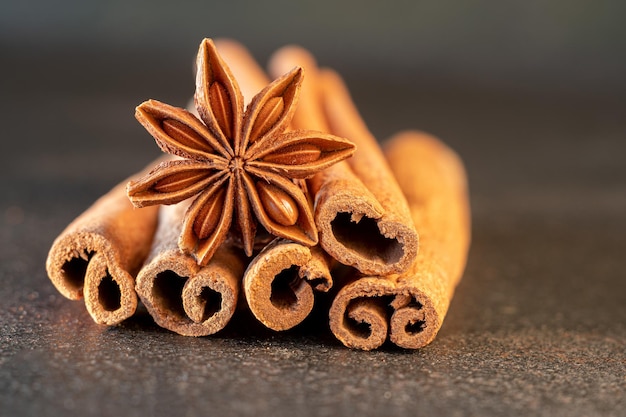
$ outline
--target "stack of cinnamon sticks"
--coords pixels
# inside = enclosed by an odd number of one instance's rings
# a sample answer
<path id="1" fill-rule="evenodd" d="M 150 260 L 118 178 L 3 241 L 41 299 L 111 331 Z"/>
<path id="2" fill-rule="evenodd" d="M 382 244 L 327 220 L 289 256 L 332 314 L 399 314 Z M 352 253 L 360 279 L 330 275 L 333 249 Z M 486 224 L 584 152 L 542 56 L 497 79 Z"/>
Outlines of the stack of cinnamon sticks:
<path id="1" fill-rule="evenodd" d="M 112 189 L 69 225 L 53 243 L 46 264 L 49 277 L 61 294 L 71 299 L 83 298 L 88 312 L 97 324 L 116 325 L 134 314 L 140 299 L 158 325 L 185 336 L 205 336 L 218 332 L 229 323 L 237 307 L 248 308 L 263 325 L 277 331 L 290 329 L 302 322 L 312 311 L 318 292 L 331 292 L 333 301 L 327 313 L 331 331 L 347 347 L 366 350 L 375 349 L 387 341 L 414 350 L 432 342 L 440 328 L 465 265 L 470 239 L 470 221 L 465 171 L 457 155 L 437 139 L 418 131 L 402 132 L 387 141 L 384 151 L 368 130 L 338 73 L 318 67 L 311 53 L 298 47 L 285 47 L 272 55 L 267 75 L 242 45 L 229 40 L 203 41 L 199 61 L 206 71 L 197 81 L 206 84 L 206 102 L 217 108 L 214 97 L 229 93 L 227 79 L 236 78 L 243 101 L 258 107 L 257 118 L 265 123 L 284 124 L 290 138 L 311 131 L 320 133 L 302 144 L 291 145 L 271 162 L 291 160 L 304 164 L 323 159 L 318 173 L 291 178 L 282 191 L 270 188 L 262 181 L 248 181 L 245 173 L 232 179 L 232 189 L 259 193 L 262 205 L 252 198 L 235 198 L 235 208 L 223 200 L 230 191 L 204 191 L 195 200 L 178 188 L 178 184 L 205 181 L 206 175 L 190 168 L 183 172 L 178 166 L 197 164 L 176 161 L 194 152 L 186 144 L 197 144 L 202 138 L 187 125 L 153 121 L 156 133 L 150 131 L 164 151 L 172 153 L 157 166 L 175 170 L 177 176 L 166 185 L 146 181 L 158 174 L 148 168 Z M 199 115 L 211 132 L 231 131 L 225 125 L 239 99 L 233 92 L 220 110 Z M 168 193 L 168 205 L 147 205 L 138 209 L 132 190 L 138 185 Z M 242 127 L 249 140 L 257 155 L 263 155 L 264 130 L 244 115 Z M 164 131 L 183 138 L 176 152 L 160 138 Z M 329 145 L 333 137 L 346 138 L 353 147 Z M 259 105 L 258 91 L 276 95 Z M 149 117 L 166 111 L 151 102 Z M 282 184 L 272 178 L 277 169 L 272 165 L 267 184 Z M 283 116 L 292 101 L 297 103 L 291 115 Z M 300 220 L 310 208 L 313 221 Z M 258 224 L 246 217 L 246 213 L 260 217 Z M 219 202 L 224 208 L 220 215 L 214 213 Z M 255 166 L 263 167 L 271 158 L 267 157 Z M 197 214 L 190 225 L 189 212 Z M 299 210 L 290 221 L 292 208 Z"/>

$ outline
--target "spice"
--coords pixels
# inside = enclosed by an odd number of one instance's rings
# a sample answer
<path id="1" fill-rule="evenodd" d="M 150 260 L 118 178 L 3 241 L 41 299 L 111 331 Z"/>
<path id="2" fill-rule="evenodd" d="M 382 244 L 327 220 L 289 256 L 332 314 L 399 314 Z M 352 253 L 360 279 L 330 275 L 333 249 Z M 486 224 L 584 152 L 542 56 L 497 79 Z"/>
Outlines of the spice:
<path id="1" fill-rule="evenodd" d="M 271 60 L 271 71 L 280 76 L 272 83 L 244 47 L 234 42 L 203 40 L 198 53 L 195 112 L 150 100 L 137 107 L 136 117 L 169 156 L 152 169 L 133 178 L 127 185 L 128 200 L 120 184 L 72 223 L 53 244 L 47 262 L 48 274 L 59 291 L 71 299 L 84 296 L 87 309 L 97 323 L 116 324 L 135 312 L 138 295 L 158 325 L 185 336 L 202 336 L 217 333 L 231 320 L 242 295 L 254 316 L 269 329 L 286 330 L 302 322 L 313 309 L 316 291 L 327 292 L 334 285 L 339 286 L 329 311 L 329 324 L 334 335 L 347 346 L 367 350 L 377 348 L 387 340 L 405 348 L 419 348 L 433 341 L 441 325 L 465 265 L 470 233 L 469 210 L 463 165 L 455 154 L 435 138 L 416 132 L 401 133 L 389 142 L 384 156 L 356 109 L 341 78 L 330 70 L 320 70 L 309 52 L 295 47 L 281 49 Z M 338 261 L 356 268 L 331 269 Z M 255 95 L 244 112 L 244 98 Z M 249 264 L 247 257 L 260 250 Z M 421 238 L 419 254 L 416 226 Z M 133 206 L 153 206 L 137 210 Z M 268 232 L 278 237 L 270 241 Z"/>
<path id="2" fill-rule="evenodd" d="M 135 276 L 149 252 L 151 243 L 157 224 L 157 207 L 149 207 L 142 209 L 134 208 L 126 196 L 125 186 L 127 179 L 104 195 L 66 227 L 64 231 L 57 237 L 52 245 L 47 258 L 46 267 L 49 278 L 60 293 L 67 298 L 75 300 L 83 298 L 88 312 L 96 323 L 110 325 L 117 324 L 134 314 L 137 306 L 137 297 L 135 291 Z M 145 175 L 146 171 L 136 176 Z"/>
<path id="3" fill-rule="evenodd" d="M 254 316 L 264 325 L 273 330 L 287 330 L 301 323 L 309 314 L 312 310 L 314 305 L 314 290 L 326 292 L 332 285 L 332 279 L 329 267 L 329 256 L 318 246 L 310 248 L 300 244 L 281 239 L 277 239 L 265 248 L 252 260 L 243 277 L 243 291 L 249 307 Z"/>
<path id="4" fill-rule="evenodd" d="M 186 214 L 179 242 L 180 249 L 194 256 L 199 264 L 205 265 L 225 239 L 231 225 L 234 210 L 246 254 L 252 256 L 257 220 L 269 233 L 310 246 L 316 244 L 318 237 L 310 205 L 301 188 L 291 180 L 306 178 L 352 155 L 356 147 L 349 141 L 326 133 L 302 130 L 285 132 L 293 114 L 303 73 L 297 68 L 277 79 L 255 96 L 244 113 L 242 93 L 229 68 L 218 54 L 212 40 L 204 39 L 198 52 L 195 103 L 200 120 L 188 111 L 151 100 L 137 107 L 136 118 L 152 134 L 162 151 L 185 158 L 160 164 L 148 176 L 128 184 L 128 194 L 134 205 L 173 204 L 197 195 Z"/>

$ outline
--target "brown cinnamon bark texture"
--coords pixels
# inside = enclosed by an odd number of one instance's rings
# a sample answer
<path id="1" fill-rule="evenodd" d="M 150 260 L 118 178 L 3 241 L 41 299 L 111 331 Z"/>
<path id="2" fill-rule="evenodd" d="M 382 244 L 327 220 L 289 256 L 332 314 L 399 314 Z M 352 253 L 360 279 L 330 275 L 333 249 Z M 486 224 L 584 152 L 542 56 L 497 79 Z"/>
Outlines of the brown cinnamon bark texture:
<path id="1" fill-rule="evenodd" d="M 84 297 L 86 308 L 95 322 L 101 324 L 114 325 L 133 315 L 137 306 L 137 298 L 134 287 L 135 283 L 135 276 L 149 252 L 151 243 L 157 225 L 157 208 L 153 207 L 138 209 L 133 207 L 126 195 L 126 179 L 94 203 L 94 204 L 71 223 L 55 240 L 48 254 L 46 265 L 48 276 L 59 292 L 67 298 L 76 300 Z"/>
<path id="2" fill-rule="evenodd" d="M 385 155 L 402 191 L 408 200 L 411 215 L 420 234 L 420 251 L 409 271 L 401 275 L 357 277 L 338 292 L 329 312 L 331 330 L 342 343 L 349 347 L 367 350 L 379 347 L 387 338 L 400 347 L 415 349 L 429 344 L 435 337 L 441 326 L 456 287 L 462 275 L 470 242 L 470 215 L 465 172 L 461 161 L 453 151 L 435 138 L 419 132 L 406 132 L 396 136 L 387 143 Z"/>
<path id="3" fill-rule="evenodd" d="M 137 276 L 136 290 L 142 301 L 157 324 L 162 327 L 185 336 L 203 336 L 213 334 L 224 328 L 230 320 L 236 309 L 240 283 L 245 266 L 243 256 L 239 251 L 228 245 L 222 245 L 206 266 L 201 266 L 189 255 L 183 253 L 178 246 L 178 241 L 182 227 L 183 218 L 189 202 L 185 201 L 175 205 L 159 207 L 159 224 L 148 260 Z"/>
<path id="4" fill-rule="evenodd" d="M 314 303 L 314 297 L 313 290 L 326 291 L 332 286 L 332 280 L 328 264 L 328 256 L 317 246 L 312 248 L 282 239 L 278 239 L 272 242 L 255 257 L 246 270 L 243 282 L 244 293 L 250 309 L 256 318 L 267 327 L 277 331 L 290 329 L 303 321 L 312 310 Z"/>
<path id="5" fill-rule="evenodd" d="M 277 238 L 261 251 L 252 261 L 246 270 L 243 281 L 244 294 L 251 312 L 263 325 L 274 330 L 287 330 L 302 322 L 312 310 L 314 303 L 313 291 L 327 291 L 333 285 L 329 267 L 329 258 L 320 247 L 311 247 Z M 246 102 L 271 81 L 244 46 L 231 40 L 219 40 L 215 43 L 222 57 L 238 80 Z"/>
<path id="6" fill-rule="evenodd" d="M 387 164 L 376 140 L 368 130 L 357 111 L 346 88 L 338 77 L 328 71 L 320 71 L 313 56 L 302 48 L 290 46 L 276 52 L 270 61 L 270 72 L 275 76 L 297 65 L 304 69 L 304 78 L 299 105 L 294 117 L 293 126 L 298 129 L 314 129 L 328 132 L 349 139 L 357 145 L 357 151 L 348 161 L 337 164 L 316 175 L 310 182 L 315 199 L 315 219 L 319 234 L 320 244 L 332 257 L 344 264 L 352 266 L 363 273 L 381 275 L 404 272 L 415 259 L 418 247 L 418 236 L 409 213 L 407 204 Z"/>

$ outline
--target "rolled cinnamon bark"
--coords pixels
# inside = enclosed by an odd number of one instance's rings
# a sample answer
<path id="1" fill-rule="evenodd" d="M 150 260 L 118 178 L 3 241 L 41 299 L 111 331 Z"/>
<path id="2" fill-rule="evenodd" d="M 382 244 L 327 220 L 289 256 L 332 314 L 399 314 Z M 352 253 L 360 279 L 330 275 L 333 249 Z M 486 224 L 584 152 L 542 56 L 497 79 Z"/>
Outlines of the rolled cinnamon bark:
<path id="1" fill-rule="evenodd" d="M 315 219 L 319 234 L 320 244 L 333 258 L 366 274 L 382 275 L 402 272 L 408 269 L 415 258 L 418 246 L 418 236 L 410 216 L 405 199 L 391 173 L 377 142 L 368 130 L 354 106 L 347 90 L 338 78 L 328 71 L 320 71 L 313 56 L 302 48 L 290 46 L 276 52 L 270 62 L 270 71 L 274 76 L 296 66 L 304 68 L 304 78 L 299 105 L 293 120 L 294 128 L 322 130 L 351 140 L 357 145 L 357 150 L 352 158 L 328 168 L 310 180 L 312 192 L 315 196 Z"/>
<path id="2" fill-rule="evenodd" d="M 258 254 L 249 265 L 244 275 L 243 286 L 245 296 L 251 311 L 258 320 L 268 328 L 279 331 L 290 329 L 303 321 L 312 310 L 314 303 L 313 289 L 320 291 L 327 291 L 332 285 L 332 280 L 328 264 L 328 256 L 318 247 L 310 248 L 300 244 L 281 239 L 277 239 L 271 243 Z"/>
<path id="3" fill-rule="evenodd" d="M 442 324 L 454 292 L 464 270 L 470 239 L 470 215 L 465 172 L 461 161 L 455 153 L 435 138 L 419 132 L 406 132 L 396 136 L 387 144 L 385 154 L 402 191 L 408 200 L 411 215 L 420 233 L 421 242 L 419 254 L 408 272 L 400 275 L 364 277 L 357 277 L 339 291 L 329 311 L 330 327 L 335 336 L 347 347 L 368 350 L 378 347 L 385 341 L 388 333 L 390 341 L 401 347 L 415 349 L 427 345 L 434 339 Z"/>
<path id="4" fill-rule="evenodd" d="M 46 263 L 47 272 L 50 279 L 60 293 L 67 298 L 76 300 L 84 297 L 87 310 L 96 323 L 110 325 L 117 324 L 134 314 L 137 306 L 137 298 L 134 288 L 136 274 L 148 254 L 157 223 L 157 207 L 151 207 L 139 209 L 133 207 L 126 195 L 127 179 L 99 199 L 88 209 L 73 221 L 55 240 L 49 252 Z"/>
<path id="5" fill-rule="evenodd" d="M 213 334 L 224 328 L 236 310 L 239 291 L 239 285 L 245 266 L 242 254 L 232 246 L 222 245 L 207 265 L 200 267 L 192 257 L 183 253 L 178 246 L 178 241 L 182 227 L 184 214 L 189 202 L 183 202 L 175 205 L 159 207 L 159 223 L 148 260 L 137 276 L 136 289 L 139 296 L 156 323 L 162 327 L 185 336 L 203 336 Z"/>

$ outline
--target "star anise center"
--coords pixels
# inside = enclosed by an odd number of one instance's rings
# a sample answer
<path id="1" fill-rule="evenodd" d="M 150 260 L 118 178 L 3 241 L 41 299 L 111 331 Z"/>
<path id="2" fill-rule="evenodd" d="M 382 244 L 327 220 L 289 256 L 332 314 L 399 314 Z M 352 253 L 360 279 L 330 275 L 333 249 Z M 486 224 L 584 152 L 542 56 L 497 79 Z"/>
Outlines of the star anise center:
<path id="1" fill-rule="evenodd" d="M 231 172 L 235 173 L 244 169 L 245 165 L 245 162 L 243 158 L 239 157 L 235 157 L 231 159 L 230 159 L 228 167 Z"/>

